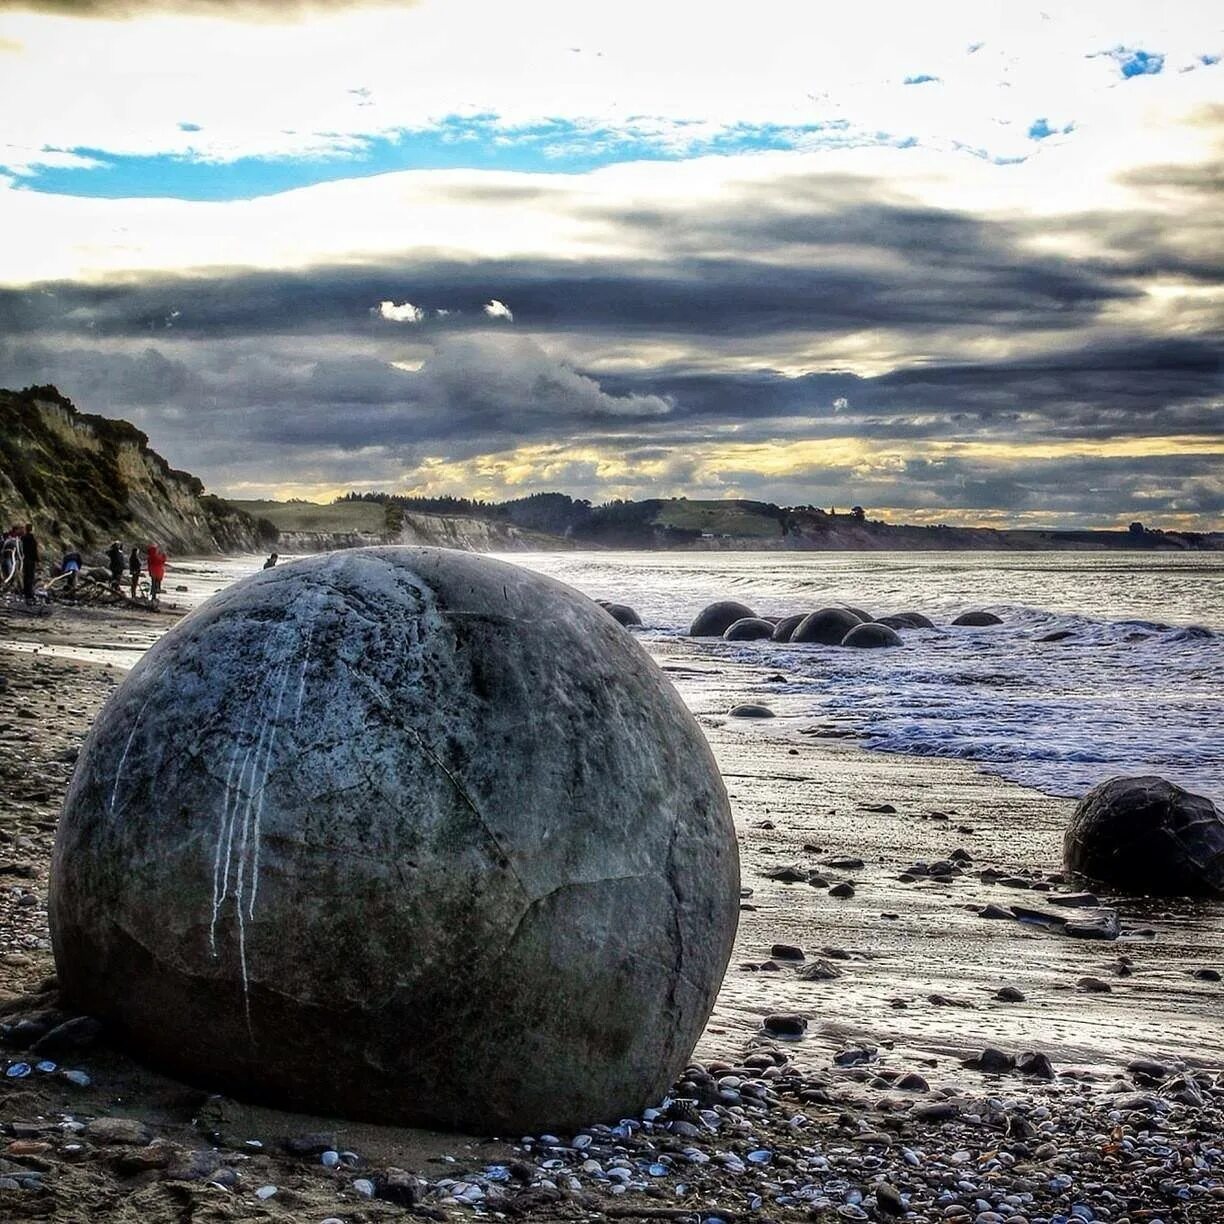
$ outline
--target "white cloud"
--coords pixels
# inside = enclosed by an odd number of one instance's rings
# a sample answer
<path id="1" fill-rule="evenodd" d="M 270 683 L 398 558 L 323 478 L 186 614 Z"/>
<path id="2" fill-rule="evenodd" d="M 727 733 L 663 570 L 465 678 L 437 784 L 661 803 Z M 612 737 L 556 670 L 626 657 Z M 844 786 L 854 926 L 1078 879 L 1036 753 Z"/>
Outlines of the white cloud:
<path id="1" fill-rule="evenodd" d="M 428 315 L 426 310 L 407 301 L 397 304 L 390 300 L 384 300 L 379 303 L 377 310 L 378 315 L 385 320 L 397 323 L 420 324 Z"/>
<path id="2" fill-rule="evenodd" d="M 433 128 L 448 117 L 493 116 L 504 129 L 562 121 L 584 129 L 650 137 L 680 149 L 741 125 L 822 126 L 868 140 L 882 132 L 945 148 L 961 146 L 1006 156 L 1032 151 L 1027 128 L 1043 115 L 1054 126 L 1090 123 L 1135 90 L 1174 97 L 1186 79 L 1212 75 L 1212 70 L 1183 72 L 1222 48 L 1219 20 L 1213 6 L 1194 0 L 1157 6 L 1146 0 L 1085 0 L 1047 12 L 1037 3 L 982 4 L 979 0 L 944 0 L 934 9 L 904 1 L 832 8 L 805 0 L 774 0 L 762 20 L 744 21 L 741 6 L 715 0 L 694 20 L 694 6 L 630 0 L 613 7 L 540 0 L 497 6 L 482 0 L 425 0 L 412 6 L 319 13 L 310 20 L 237 26 L 216 14 L 194 17 L 170 14 L 116 24 L 23 12 L 6 16 L 6 69 L 0 85 L 0 114 L 22 116 L 6 140 L 25 146 L 24 159 L 64 157 L 35 151 L 85 149 L 144 155 L 167 153 L 220 161 L 249 157 L 354 153 L 368 137 Z M 1124 80 L 1111 51 L 1122 46 L 1165 56 L 1162 75 Z M 48 99 L 47 81 L 72 81 Z M 919 87 L 904 82 L 922 76 L 939 78 Z"/>
<path id="3" fill-rule="evenodd" d="M 509 307 L 497 299 L 493 299 L 483 307 L 484 314 L 492 319 L 503 319 L 512 323 L 514 317 L 512 312 Z"/>

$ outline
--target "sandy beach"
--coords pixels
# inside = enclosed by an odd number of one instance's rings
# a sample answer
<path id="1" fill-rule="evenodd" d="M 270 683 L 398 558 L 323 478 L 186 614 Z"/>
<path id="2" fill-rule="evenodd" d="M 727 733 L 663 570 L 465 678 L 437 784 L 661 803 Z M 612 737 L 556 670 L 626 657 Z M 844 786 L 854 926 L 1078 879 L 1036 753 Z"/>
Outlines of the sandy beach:
<path id="1" fill-rule="evenodd" d="M 1117 940 L 1070 938 L 1061 925 L 1081 911 L 1050 904 L 1077 889 L 1059 875 L 1062 828 L 1073 804 L 945 760 L 872 752 L 813 723 L 728 719 L 735 701 L 768 699 L 777 673 L 728 673 L 725 691 L 678 639 L 651 648 L 684 692 L 686 673 L 706 670 L 697 709 L 733 800 L 745 893 L 732 963 L 677 1107 L 618 1130 L 505 1142 L 354 1124 L 244 1105 L 158 1075 L 82 1026 L 60 1032 L 46 919 L 46 880 L 57 815 L 81 740 L 127 664 L 167 626 L 167 615 L 57 611 L 46 621 L 0 616 L 0 769 L 0 1006 L 8 1068 L 0 1087 L 0 1219 L 75 1221 L 200 1220 L 377 1220 L 413 1212 L 440 1219 L 490 1213 L 526 1218 L 889 1218 L 1018 1221 L 1224 1219 L 1224 1160 L 1217 1131 L 1224 1111 L 1223 906 L 1098 897 L 1120 916 Z M 1028 1052 L 1048 1058 L 1026 1075 L 1008 1061 Z M 989 905 L 1011 915 L 1019 903 L 1040 920 L 980 916 Z M 988 1051 L 983 1071 L 963 1066 Z"/>

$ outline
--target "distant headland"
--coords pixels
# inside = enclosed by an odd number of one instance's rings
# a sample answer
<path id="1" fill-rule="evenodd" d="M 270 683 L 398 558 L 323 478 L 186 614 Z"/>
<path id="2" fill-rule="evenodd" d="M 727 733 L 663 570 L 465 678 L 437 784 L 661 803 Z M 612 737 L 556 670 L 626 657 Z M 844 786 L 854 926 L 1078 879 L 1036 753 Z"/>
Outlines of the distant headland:
<path id="1" fill-rule="evenodd" d="M 1143 549 L 1171 551 L 1224 550 L 1224 532 L 1168 532 L 1133 523 L 1127 531 L 902 525 L 873 520 L 862 506 L 840 512 L 811 505 L 786 507 L 762 501 L 665 498 L 597 504 L 552 491 L 503 502 L 379 493 L 350 493 L 332 503 L 227 500 L 208 493 L 197 477 L 175 469 L 149 445 L 147 436 L 129 422 L 82 413 L 52 385 L 0 391 L 0 522 L 31 522 L 49 544 L 100 552 L 112 539 L 157 541 L 179 553 L 238 553 L 277 547 L 286 553 L 389 543 L 425 544 L 483 552 L 572 548 L 821 551 L 1025 551 Z"/>

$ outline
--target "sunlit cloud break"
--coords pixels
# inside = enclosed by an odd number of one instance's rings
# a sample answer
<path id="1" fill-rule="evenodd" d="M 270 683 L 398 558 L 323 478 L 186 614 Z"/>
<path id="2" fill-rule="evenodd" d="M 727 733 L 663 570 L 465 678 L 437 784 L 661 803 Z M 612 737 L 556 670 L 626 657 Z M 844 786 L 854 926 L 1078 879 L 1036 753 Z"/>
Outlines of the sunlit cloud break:
<path id="1" fill-rule="evenodd" d="M 427 311 L 407 301 L 397 304 L 390 300 L 385 300 L 379 303 L 377 310 L 380 317 L 390 322 L 416 324 L 422 322 L 427 316 Z"/>

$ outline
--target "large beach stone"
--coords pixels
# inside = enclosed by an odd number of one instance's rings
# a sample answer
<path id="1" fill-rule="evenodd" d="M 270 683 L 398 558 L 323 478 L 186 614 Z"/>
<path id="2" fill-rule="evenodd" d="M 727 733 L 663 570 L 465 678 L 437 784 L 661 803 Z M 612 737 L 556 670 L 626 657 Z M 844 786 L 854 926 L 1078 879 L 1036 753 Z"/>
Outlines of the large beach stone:
<path id="1" fill-rule="evenodd" d="M 728 627 L 740 619 L 755 618 L 757 614 L 745 604 L 733 600 L 723 600 L 708 605 L 699 613 L 690 626 L 689 635 L 696 637 L 721 637 Z"/>
<path id="2" fill-rule="evenodd" d="M 1068 824 L 1064 844 L 1064 864 L 1073 873 L 1126 892 L 1163 895 L 1224 895 L 1224 819 L 1213 803 L 1157 776 L 1112 779 L 1094 788 L 1079 802 Z"/>
<path id="3" fill-rule="evenodd" d="M 841 643 L 843 646 L 859 648 L 886 648 L 904 645 L 897 631 L 882 623 L 871 622 L 857 625 L 846 634 Z"/>
<path id="4" fill-rule="evenodd" d="M 730 641 L 749 641 L 769 639 L 774 631 L 774 623 L 760 618 L 743 618 L 732 623 L 723 633 L 723 639 Z"/>
<path id="5" fill-rule="evenodd" d="M 138 1053 L 200 1085 L 315 1112 L 516 1134 L 619 1118 L 658 1100 L 685 1065 L 712 1007 L 730 952 L 738 911 L 738 854 L 726 795 L 704 736 L 660 670 L 611 616 L 565 585 L 486 557 L 434 549 L 382 548 L 333 553 L 265 571 L 223 592 L 162 637 L 119 688 L 88 736 L 67 799 L 52 864 L 51 925 L 60 983 L 71 1006 L 100 1017 Z"/>
<path id="6" fill-rule="evenodd" d="M 954 626 L 981 627 L 1000 625 L 1004 621 L 994 613 L 982 610 L 972 610 L 959 615 L 951 622 Z"/>
<path id="7" fill-rule="evenodd" d="M 840 645 L 847 634 L 863 622 L 857 614 L 844 608 L 828 607 L 811 613 L 794 629 L 790 640 L 794 643 L 815 643 L 827 645 Z"/>

